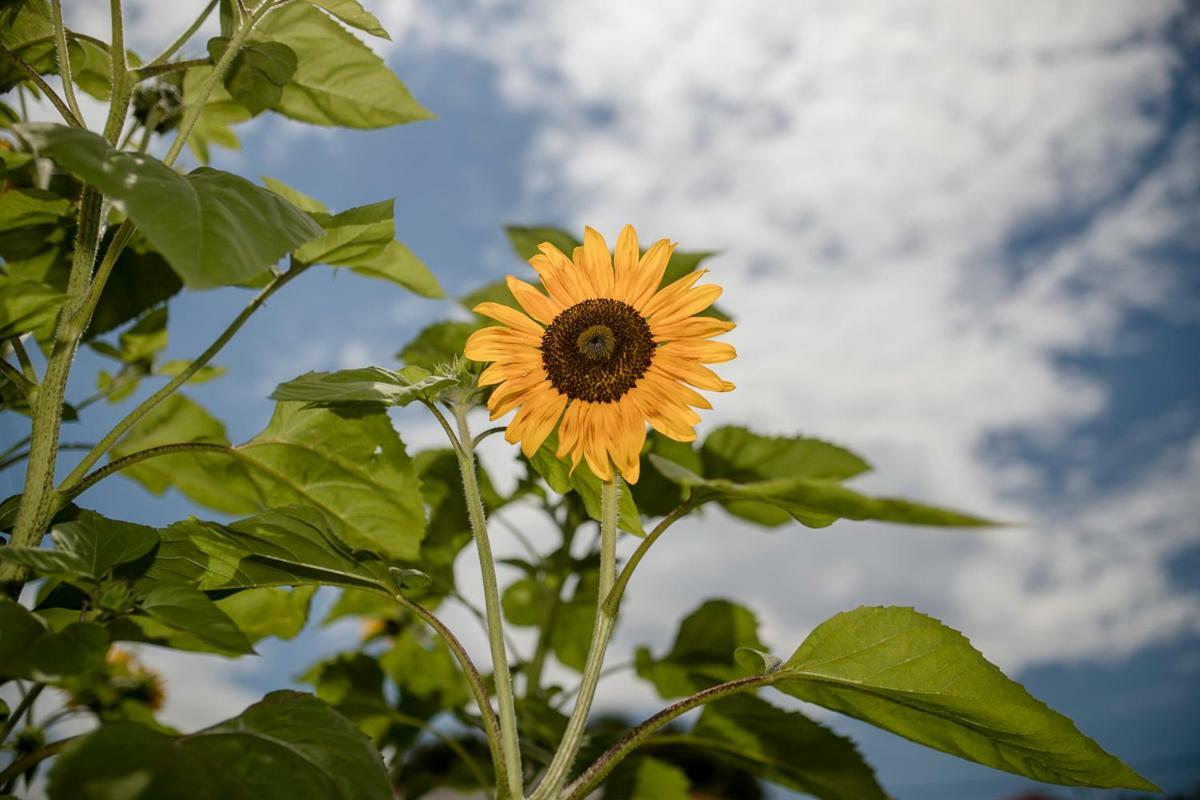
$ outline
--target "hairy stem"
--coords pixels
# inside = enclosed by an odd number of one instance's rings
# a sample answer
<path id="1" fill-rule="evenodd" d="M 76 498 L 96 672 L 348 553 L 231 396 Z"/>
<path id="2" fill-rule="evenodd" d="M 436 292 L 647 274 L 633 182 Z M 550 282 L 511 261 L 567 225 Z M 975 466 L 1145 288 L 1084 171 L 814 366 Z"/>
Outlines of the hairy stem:
<path id="1" fill-rule="evenodd" d="M 770 684 L 772 680 L 770 675 L 760 674 L 723 683 L 690 696 L 671 705 L 653 715 L 628 732 L 585 770 L 563 793 L 564 800 L 581 800 L 589 795 L 628 754 L 645 742 L 648 737 L 684 713 L 701 705 L 738 693 L 752 690 Z"/>
<path id="2" fill-rule="evenodd" d="M 613 480 L 601 483 L 601 517 L 600 524 L 601 546 L 596 618 L 586 663 L 573 709 L 560 745 L 539 786 L 532 796 L 532 800 L 548 800 L 557 796 L 568 774 L 580 747 L 594 695 L 603 667 L 604 657 L 615 619 L 605 608 L 604 601 L 615 583 L 615 557 L 618 515 L 618 504 L 621 488 L 621 478 L 615 475 Z"/>
<path id="3" fill-rule="evenodd" d="M 72 70 L 69 58 L 69 52 L 61 5 L 61 0 L 52 0 L 51 8 L 52 14 L 52 19 L 55 35 L 56 55 L 66 101 L 73 115 L 82 122 L 84 118 L 79 106 L 74 90 Z"/>
<path id="4" fill-rule="evenodd" d="M 69 126 L 80 128 L 84 127 L 82 120 L 76 116 L 62 99 L 34 68 L 18 55 L 0 43 L 0 54 L 12 60 L 18 67 L 38 88 L 50 101 Z M 23 110 L 22 116 L 28 122 L 28 113 Z M 22 94 L 22 104 L 24 104 L 24 98 Z"/>
<path id="5" fill-rule="evenodd" d="M 473 441 L 466 417 L 468 408 L 467 404 L 458 404 L 454 410 L 458 428 L 458 455 L 469 519 L 480 562 L 485 602 L 486 623 L 493 664 L 493 675 L 499 712 L 501 745 L 506 777 L 505 787 L 512 798 L 523 798 L 520 754 L 511 676 L 502 626 L 500 598 L 494 559 L 487 533 L 483 505 L 478 484 Z"/>
<path id="6" fill-rule="evenodd" d="M 63 502 L 68 502 L 108 476 L 139 462 L 158 457 L 183 452 L 215 452 L 226 454 L 233 452 L 233 448 L 229 445 L 215 443 L 186 442 L 162 445 L 135 452 L 114 460 L 84 477 L 77 483 L 58 490 Z"/>

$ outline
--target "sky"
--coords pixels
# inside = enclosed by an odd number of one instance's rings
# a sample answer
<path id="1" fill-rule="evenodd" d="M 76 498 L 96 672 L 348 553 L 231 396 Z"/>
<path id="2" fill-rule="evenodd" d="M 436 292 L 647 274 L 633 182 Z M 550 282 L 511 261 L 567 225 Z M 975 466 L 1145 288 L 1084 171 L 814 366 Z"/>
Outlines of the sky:
<path id="1" fill-rule="evenodd" d="M 507 249 L 502 224 L 593 225 L 610 239 L 628 222 L 647 240 L 668 236 L 684 249 L 720 251 L 707 265 L 739 327 L 728 337 L 740 354 L 720 372 L 739 386 L 705 415 L 702 430 L 736 422 L 766 433 L 819 435 L 861 452 L 877 469 L 857 485 L 965 508 L 1021 525 L 971 534 L 842 522 L 821 533 L 797 527 L 765 532 L 712 512 L 657 545 L 633 581 L 610 657 L 619 663 L 640 643 L 665 651 L 678 618 L 708 597 L 731 597 L 754 608 L 774 652 L 788 654 L 812 627 L 835 612 L 865 604 L 912 605 L 965 632 L 986 656 L 1160 786 L 1183 789 L 1200 781 L 1200 373 L 1200 96 L 1200 5 L 1168 2 L 699 2 L 461 3 L 407 0 L 370 3 L 393 38 L 371 42 L 438 120 L 379 131 L 328 131 L 265 115 L 243 128 L 243 150 L 218 152 L 214 165 L 247 175 L 277 177 L 338 209 L 395 196 L 397 235 L 431 266 L 452 296 L 509 273 L 531 276 Z M 357 276 L 326 271 L 305 275 L 270 302 L 218 359 L 230 373 L 189 392 L 225 420 L 235 442 L 255 434 L 269 418 L 273 385 L 307 370 L 394 363 L 393 353 L 423 325 L 457 310 Z M 148 650 L 173 687 L 169 717 L 188 729 L 231 715 L 269 688 L 287 685 L 313 659 L 356 641 L 353 627 L 336 626 L 262 648 L 265 658 L 232 661 Z M 854 722 L 827 720 L 854 738 L 898 798 L 992 798 L 1020 790 L 1027 782 L 933 753 Z M 172 303 L 171 359 L 200 351 L 247 300 L 239 290 L 185 294 Z M 125 518 L 164 524 L 193 511 L 180 497 L 152 498 L 117 478 L 83 504 Z M 204 3 L 128 2 L 132 43 L 148 53 L 172 38 Z M 658 707 L 649 691 L 617 675 L 602 684 L 599 706 L 643 715 Z M 410 449 L 439 445 L 437 429 L 413 413 L 395 422 Z M 66 3 L 68 25 L 103 34 L 106 24 L 95 4 Z M 482 658 L 487 646 L 468 614 L 451 611 L 449 621 Z M 71 435 L 98 436 L 118 412 L 97 407 Z M 70 395 L 87 395 L 96 361 L 82 356 Z M 493 438 L 482 456 L 505 480 L 508 451 Z M 460 585 L 471 588 L 477 564 L 466 554 L 458 565 Z M 17 477 L 3 473 L 0 490 L 17 492 Z M 498 531 L 501 553 L 517 547 Z"/>

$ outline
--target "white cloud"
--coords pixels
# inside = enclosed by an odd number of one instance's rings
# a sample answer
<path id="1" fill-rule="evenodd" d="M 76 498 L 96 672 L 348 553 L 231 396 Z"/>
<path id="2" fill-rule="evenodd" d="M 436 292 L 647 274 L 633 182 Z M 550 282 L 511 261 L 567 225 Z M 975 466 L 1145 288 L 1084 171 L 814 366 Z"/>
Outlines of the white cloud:
<path id="1" fill-rule="evenodd" d="M 1129 346 L 1121 327 L 1132 309 L 1194 316 L 1176 274 L 1145 256 L 1145 247 L 1175 236 L 1187 221 L 1180 193 L 1198 186 L 1195 121 L 1165 145 L 1161 104 L 1178 64 L 1164 33 L 1179 4 L 999 3 L 497 3 L 470 10 L 428 5 L 420 15 L 407 12 L 409 44 L 456 49 L 494 64 L 502 94 L 516 107 L 534 111 L 539 123 L 527 161 L 527 203 L 610 234 L 631 220 L 648 236 L 668 235 L 688 249 L 721 249 L 710 265 L 741 325 L 731 337 L 742 355 L 723 371 L 742 388 L 720 402 L 710 421 L 751 422 L 761 430 L 817 432 L 860 448 L 880 467 L 871 488 L 898 490 L 1032 523 L 1028 528 L 964 535 L 863 526 L 814 535 L 792 530 L 728 545 L 755 534 L 730 519 L 713 519 L 662 544 L 638 580 L 623 641 L 667 641 L 672 617 L 712 592 L 746 598 L 758 607 L 780 647 L 789 647 L 825 614 L 863 602 L 913 603 L 963 627 L 1008 667 L 1064 658 L 1110 658 L 1191 627 L 1198 599 L 1169 585 L 1165 562 L 1198 537 L 1186 482 L 1197 477 L 1194 442 L 1162 457 L 1175 465 L 1130 476 L 1117 501 L 1099 491 L 1049 503 L 1030 499 L 1044 475 L 1035 464 L 1013 458 L 999 461 L 983 448 L 990 436 L 1021 431 L 1051 448 L 1108 408 L 1105 384 L 1061 366 L 1061 354 L 1110 353 Z M 1145 155 L 1162 144 L 1166 152 L 1156 169 L 1142 175 Z"/>

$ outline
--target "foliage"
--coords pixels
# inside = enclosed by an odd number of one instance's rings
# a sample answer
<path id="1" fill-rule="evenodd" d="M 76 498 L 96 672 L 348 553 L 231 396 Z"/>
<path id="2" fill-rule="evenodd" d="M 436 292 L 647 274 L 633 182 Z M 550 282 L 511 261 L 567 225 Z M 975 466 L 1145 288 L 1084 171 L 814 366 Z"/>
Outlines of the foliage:
<path id="1" fill-rule="evenodd" d="M 443 295 L 432 272 L 395 236 L 393 200 L 379 200 L 337 212 L 272 178 L 263 184 L 206 166 L 214 146 L 237 147 L 236 125 L 266 113 L 326 127 L 377 128 L 433 118 L 359 36 L 388 36 L 357 0 L 213 0 L 222 29 L 195 59 L 178 56 L 191 34 L 148 60 L 124 46 L 119 1 L 110 44 L 77 35 L 64 26 L 58 1 L 18 0 L 0 6 L 0 89 L 9 95 L 0 147 L 0 407 L 30 432 L 0 455 L 0 469 L 25 469 L 24 491 L 0 504 L 0 683 L 20 688 L 13 708 L 0 702 L 0 795 L 23 790 L 45 769 L 50 798 L 185 798 L 419 798 L 442 786 L 507 798 L 581 798 L 600 786 L 606 798 L 758 797 L 769 783 L 830 800 L 887 797 L 855 744 L 804 713 L 771 702 L 789 696 L 856 718 L 944 752 L 1046 782 L 1083 786 L 1155 788 L 986 661 L 961 634 L 909 608 L 859 608 L 819 624 L 787 660 L 770 654 L 753 611 L 729 599 L 710 599 L 683 619 L 671 647 L 641 646 L 629 667 L 670 705 L 639 725 L 587 715 L 609 637 L 636 566 L 672 525 L 706 505 L 764 529 L 791 525 L 842 532 L 844 519 L 975 529 L 991 524 L 979 516 L 903 499 L 872 497 L 846 484 L 871 468 L 849 449 L 807 436 L 768 437 L 744 427 L 719 427 L 695 444 L 648 436 L 637 486 L 623 487 L 558 457 L 555 435 L 528 459 L 513 451 L 516 483 L 502 492 L 474 458 L 493 430 L 472 434 L 468 421 L 487 397 L 463 343 L 485 320 L 465 315 L 428 326 L 398 352 L 402 365 L 307 373 L 276 387 L 274 415 L 261 433 L 235 445 L 222 422 L 179 389 L 223 374 L 212 360 L 268 298 L 311 268 L 341 269 L 426 298 Z M 274 691 L 233 718 L 199 731 L 178 732 L 162 723 L 163 682 L 135 656 L 139 643 L 240 658 L 266 638 L 291 639 L 308 624 L 314 594 L 322 587 L 338 596 L 323 623 L 358 618 L 362 643 L 304 671 L 311 693 Z M 195 359 L 164 361 L 174 296 L 221 286 L 255 292 L 214 343 Z M 218 518 L 191 517 L 157 528 L 89 511 L 87 494 L 116 474 L 157 496 L 172 490 Z M 101 399 L 127 412 L 56 481 L 64 428 Z M 453 602 L 469 607 L 486 626 L 493 663 L 481 670 L 435 612 Z M 394 428 L 388 409 L 424 407 L 445 427 L 450 447 L 411 451 Z M 544 241 L 571 252 L 580 242 L 555 227 L 508 227 L 515 256 L 527 260 Z M 74 357 L 83 344 L 107 359 L 91 396 L 65 400 Z M 512 532 L 528 549 L 507 586 L 498 586 L 489 540 Z M 456 585 L 455 563 L 475 543 L 486 606 L 475 610 Z M 80 126 L 75 89 L 111 103 L 109 121 L 99 133 Z M 27 708 L 45 687 L 57 689 L 64 704 L 48 722 L 35 726 Z M 64 124 L 32 123 L 10 107 L 47 97 Z M 465 311 L 482 301 L 516 304 L 504 283 L 492 283 L 461 297 Z M 689 274 L 712 253 L 675 251 L 663 284 Z M 535 550 L 520 530 L 534 517 L 555 535 L 553 546 Z M 504 625 L 530 630 L 533 650 L 520 654 L 505 647 Z M 612 571 L 617 529 L 635 538 L 618 577 Z M 94 723 L 85 735 L 64 738 L 59 723 L 84 716 Z M 184 173 L 177 163 L 186 147 L 200 165 Z M 580 673 L 579 686 L 562 686 L 549 675 Z M 704 709 L 689 726 L 675 720 L 699 705 Z M 144 381 L 155 390 L 127 410 Z M 32 581 L 32 601 L 15 601 Z"/>

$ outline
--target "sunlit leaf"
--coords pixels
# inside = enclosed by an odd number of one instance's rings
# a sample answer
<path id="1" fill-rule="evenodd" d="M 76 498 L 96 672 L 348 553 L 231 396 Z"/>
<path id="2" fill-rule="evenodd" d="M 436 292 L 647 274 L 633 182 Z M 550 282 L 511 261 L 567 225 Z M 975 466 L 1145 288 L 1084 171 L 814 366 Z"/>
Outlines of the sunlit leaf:
<path id="1" fill-rule="evenodd" d="M 385 406 L 405 406 L 417 399 L 431 400 L 443 389 L 457 383 L 457 378 L 450 376 L 432 374 L 423 368 L 410 366 L 398 371 L 373 366 L 364 368 L 343 370 L 335 372 L 311 372 L 277 386 L 270 399 L 284 401 L 302 401 L 313 405 L 326 406 L 350 404 L 371 404 Z"/>
<path id="2" fill-rule="evenodd" d="M 191 587 L 170 583 L 153 583 L 139 589 L 139 610 L 157 624 L 141 625 L 143 632 L 152 639 L 163 633 L 158 626 L 186 635 L 181 639 L 175 639 L 168 634 L 162 637 L 172 646 L 188 649 L 211 649 L 231 655 L 249 654 L 254 652 L 250 642 L 234 621 L 204 593 Z M 196 644 L 189 642 L 188 638 L 195 638 Z"/>
<path id="3" fill-rule="evenodd" d="M 339 24 L 311 5 L 294 3 L 270 14 L 257 26 L 250 39 L 251 43 L 272 41 L 287 45 L 299 55 L 299 63 L 274 110 L 284 115 L 304 122 L 353 128 L 376 128 L 433 118 L 432 114 L 416 101 L 405 86 L 372 51 Z"/>
<path id="4" fill-rule="evenodd" d="M 836 615 L 816 628 L 775 674 L 774 686 L 795 697 L 852 716 L 943 752 L 1048 783 L 1157 791 L 1156 787 L 1081 733 L 1070 720 L 1047 707 L 988 661 L 960 633 L 913 609 L 896 607 L 865 607 Z"/>
<path id="5" fill-rule="evenodd" d="M 633 761 L 628 769 L 616 771 L 604 786 L 604 800 L 689 800 L 694 796 L 690 791 L 691 785 L 685 772 L 679 767 L 661 760 L 649 757 L 641 757 Z"/>
<path id="6" fill-rule="evenodd" d="M 287 45 L 276 42 L 262 42 L 243 45 L 233 58 L 224 77 L 224 84 L 231 97 L 255 115 L 275 105 L 282 98 L 283 89 L 295 73 L 298 61 L 296 53 Z M 207 42 L 207 50 L 214 65 L 221 59 L 231 40 L 227 37 L 215 37 Z"/>
<path id="7" fill-rule="evenodd" d="M 647 647 L 636 650 L 636 666 L 638 675 L 652 683 L 662 698 L 674 698 L 694 693 L 715 684 L 753 673 L 737 661 L 736 652 L 739 648 L 764 649 L 757 632 L 757 621 L 752 613 L 744 607 L 725 600 L 708 600 L 681 621 L 672 649 L 660 659 L 654 659 Z"/>
<path id="8" fill-rule="evenodd" d="M 316 589 L 315 584 L 293 588 L 267 587 L 247 589 L 215 601 L 217 607 L 231 618 L 252 643 L 268 637 L 290 640 L 299 634 L 307 622 L 312 597 Z"/>
<path id="9" fill-rule="evenodd" d="M 297 246 L 321 234 L 321 229 L 312 219 L 279 196 L 238 176 L 201 166 L 184 177 L 149 155 L 114 150 L 101 136 L 85 130 L 41 123 L 19 126 L 19 130 L 43 156 L 51 159 L 119 204 L 189 287 L 198 289 L 237 284 L 253 278 Z"/>
<path id="10" fill-rule="evenodd" d="M 373 14 L 365 9 L 355 0 L 306 0 L 312 4 L 323 9 L 349 26 L 354 27 L 376 36 L 390 40 L 390 36 Z"/>
<path id="11" fill-rule="evenodd" d="M 10 546 L 0 548 L 0 561 L 23 564 L 41 575 L 99 582 L 117 565 L 138 559 L 154 548 L 160 539 L 154 529 L 141 525 L 109 519 L 91 511 L 83 510 L 74 520 L 55 524 L 51 535 L 54 545 L 53 549 Z"/>

